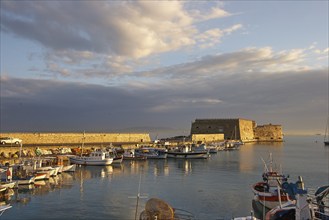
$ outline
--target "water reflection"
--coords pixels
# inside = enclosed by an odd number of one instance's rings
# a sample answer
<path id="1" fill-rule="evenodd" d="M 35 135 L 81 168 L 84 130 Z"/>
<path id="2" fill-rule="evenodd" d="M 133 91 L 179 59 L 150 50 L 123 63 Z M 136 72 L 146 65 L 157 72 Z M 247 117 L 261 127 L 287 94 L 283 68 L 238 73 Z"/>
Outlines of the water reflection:
<path id="1" fill-rule="evenodd" d="M 34 188 L 21 188 L 14 190 L 14 194 L 9 195 L 1 200 L 10 204 L 14 207 L 5 213 L 7 219 L 34 219 L 37 212 L 39 218 L 66 219 L 134 219 L 136 207 L 136 199 L 129 199 L 139 194 L 163 199 L 176 207 L 195 213 L 196 219 L 216 219 L 220 216 L 228 216 L 232 217 L 248 215 L 251 209 L 253 194 L 250 187 L 256 182 L 260 181 L 263 168 L 262 158 L 267 161 L 269 153 L 273 154 L 274 162 L 278 164 L 282 163 L 283 171 L 291 176 L 303 175 L 307 186 L 317 187 L 327 181 L 328 174 L 328 147 L 324 149 L 322 145 L 303 139 L 295 139 L 294 142 L 276 143 L 248 144 L 241 146 L 240 150 L 234 151 L 221 151 L 205 160 L 183 160 L 173 159 L 159 160 L 125 161 L 119 166 L 95 167 L 78 167 L 75 173 L 63 173 L 55 178 L 35 184 Z M 56 207 L 54 215 L 49 217 L 49 211 L 52 206 Z M 140 208 L 146 203 L 146 199 L 140 199 Z M 141 176 L 141 187 L 139 192 L 139 180 Z M 309 162 L 305 167 L 305 161 Z M 66 212 L 62 210 L 71 210 Z"/>
<path id="2" fill-rule="evenodd" d="M 37 181 L 33 184 L 27 185 L 18 185 L 18 187 L 14 189 L 7 189 L 5 193 L 0 196 L 0 205 L 9 204 L 21 204 L 25 205 L 31 201 L 32 196 L 43 196 L 47 194 L 56 190 L 65 189 L 70 189 L 73 185 L 73 175 L 69 173 L 63 173 L 57 176 L 49 178 L 49 180 L 41 180 Z"/>
<path id="3" fill-rule="evenodd" d="M 191 160 L 177 160 L 177 166 L 179 170 L 182 170 L 184 175 L 187 175 L 192 172 L 192 164 Z"/>

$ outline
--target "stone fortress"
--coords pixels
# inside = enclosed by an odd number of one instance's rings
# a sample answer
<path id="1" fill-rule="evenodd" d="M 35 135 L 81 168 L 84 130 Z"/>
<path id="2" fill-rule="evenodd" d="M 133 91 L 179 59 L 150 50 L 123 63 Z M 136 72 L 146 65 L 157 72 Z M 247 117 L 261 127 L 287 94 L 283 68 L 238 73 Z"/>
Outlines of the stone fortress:
<path id="1" fill-rule="evenodd" d="M 208 142 L 230 140 L 240 140 L 244 142 L 265 141 L 283 141 L 282 126 L 269 124 L 259 126 L 252 120 L 238 118 L 236 119 L 197 119 L 191 124 L 190 140 L 194 142 Z M 80 146 L 82 142 L 88 144 L 105 145 L 109 143 L 127 145 L 145 144 L 153 142 L 151 141 L 150 134 L 146 133 L 82 133 L 36 133 L 0 133 L 0 137 L 14 137 L 22 139 L 24 145 L 36 145 L 36 144 L 53 146 L 51 145 L 64 146 L 67 144 L 73 145 L 74 144 Z"/>
<path id="2" fill-rule="evenodd" d="M 200 141 L 207 142 L 227 140 L 240 140 L 244 142 L 264 141 L 277 142 L 282 142 L 283 140 L 282 126 L 269 124 L 265 125 L 257 125 L 255 121 L 246 119 L 237 118 L 235 119 L 197 119 L 192 123 L 191 128 L 191 137 L 192 141 Z"/>

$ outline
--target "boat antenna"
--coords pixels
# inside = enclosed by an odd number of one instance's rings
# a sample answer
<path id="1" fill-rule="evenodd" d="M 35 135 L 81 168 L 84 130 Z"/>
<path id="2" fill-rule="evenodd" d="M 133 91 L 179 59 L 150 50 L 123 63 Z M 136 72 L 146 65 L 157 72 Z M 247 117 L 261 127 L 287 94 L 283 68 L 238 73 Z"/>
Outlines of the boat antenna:
<path id="1" fill-rule="evenodd" d="M 140 194 L 141 180 L 141 176 L 142 176 L 140 172 L 139 184 L 138 189 L 137 199 L 135 213 L 135 220 L 137 220 L 137 215 L 139 202 Z"/>
<path id="2" fill-rule="evenodd" d="M 142 173 L 143 172 L 140 172 L 139 183 L 138 188 L 138 192 L 136 198 L 135 196 L 131 197 L 127 197 L 130 198 L 135 198 L 137 199 L 136 203 L 135 214 L 135 218 L 133 219 L 137 220 L 138 209 L 139 203 L 139 199 L 142 198 L 147 198 L 148 196 L 146 195 L 144 196 L 140 194 L 141 183 Z"/>
<path id="3" fill-rule="evenodd" d="M 268 171 L 267 172 L 269 171 L 267 166 L 266 163 L 262 157 L 261 158 L 261 159 L 264 165 L 264 171 Z"/>

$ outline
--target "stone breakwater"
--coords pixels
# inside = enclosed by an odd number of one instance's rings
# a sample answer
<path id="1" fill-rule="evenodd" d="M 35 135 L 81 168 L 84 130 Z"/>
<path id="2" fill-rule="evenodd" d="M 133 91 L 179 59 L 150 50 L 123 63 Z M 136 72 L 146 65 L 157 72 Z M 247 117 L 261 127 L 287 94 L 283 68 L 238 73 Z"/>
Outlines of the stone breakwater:
<path id="1" fill-rule="evenodd" d="M 23 140 L 23 145 L 26 144 L 65 144 L 82 143 L 84 140 L 84 143 L 147 143 L 151 141 L 149 134 L 145 133 L 0 133 L 0 137 L 12 137 L 19 138 Z"/>
<path id="2" fill-rule="evenodd" d="M 11 145 L 0 145 L 0 160 L 16 160 L 19 156 L 24 157 L 32 157 L 36 156 L 36 149 L 40 149 L 43 153 L 43 155 L 53 155 L 65 153 L 70 153 L 81 146 L 83 142 L 85 145 L 84 150 L 85 152 L 94 148 L 101 147 L 105 147 L 111 144 L 115 146 L 119 145 L 125 148 L 127 147 L 150 143 L 151 140 L 149 134 L 145 133 L 0 133 L 0 137 L 12 137 L 22 139 L 22 150 L 20 153 L 20 146 L 15 144 Z M 68 152 L 63 152 L 66 148 Z"/>

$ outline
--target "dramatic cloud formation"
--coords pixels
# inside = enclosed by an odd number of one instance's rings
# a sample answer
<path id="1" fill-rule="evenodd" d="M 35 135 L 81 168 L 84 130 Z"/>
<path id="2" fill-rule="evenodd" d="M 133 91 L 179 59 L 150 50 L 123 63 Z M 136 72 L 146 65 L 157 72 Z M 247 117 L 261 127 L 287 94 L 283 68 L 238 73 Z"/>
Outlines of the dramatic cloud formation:
<path id="1" fill-rule="evenodd" d="M 323 117 L 327 112 L 328 43 L 319 45 L 325 35 L 314 36 L 315 31 L 304 33 L 310 37 L 311 41 L 301 41 L 302 36 L 291 36 L 283 29 L 285 22 L 291 22 L 280 17 L 272 18 L 280 24 L 273 23 L 260 25 L 264 17 L 250 18 L 257 13 L 258 7 L 253 7 L 249 13 L 238 10 L 232 12 L 225 7 L 226 3 L 215 2 L 155 1 L 41 1 L 37 4 L 33 1 L 1 1 L 1 32 L 2 36 L 1 49 L 2 56 L 6 62 L 1 65 L 1 130 L 16 131 L 142 131 L 158 133 L 170 131 L 174 134 L 188 134 L 191 121 L 197 118 L 213 118 L 240 117 L 255 120 L 259 123 L 273 123 L 282 124 L 287 131 L 317 133 L 324 127 Z M 18 62 L 21 51 L 26 51 L 26 63 Z M 272 41 L 264 41 L 266 32 L 275 33 Z M 328 23 L 327 19 L 318 28 L 322 30 Z M 295 12 L 291 8 L 285 13 L 290 16 Z M 16 43 L 23 45 L 18 53 Z M 294 31 L 298 31 L 299 23 L 295 23 Z M 298 47 L 289 45 L 298 41 Z M 271 42 L 280 42 L 275 47 Z M 289 46 L 283 44 L 287 38 Z M 261 15 L 266 7 L 260 9 Z"/>

